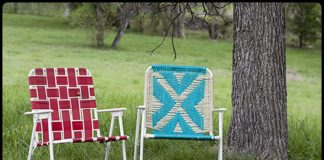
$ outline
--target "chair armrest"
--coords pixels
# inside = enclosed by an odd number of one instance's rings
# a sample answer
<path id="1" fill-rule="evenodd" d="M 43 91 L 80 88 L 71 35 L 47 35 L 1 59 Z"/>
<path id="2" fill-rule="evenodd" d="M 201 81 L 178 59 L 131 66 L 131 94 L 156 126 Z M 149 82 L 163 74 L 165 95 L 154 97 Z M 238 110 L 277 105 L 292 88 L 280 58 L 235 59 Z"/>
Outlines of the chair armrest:
<path id="1" fill-rule="evenodd" d="M 140 105 L 139 107 L 138 105 L 136 109 L 140 110 L 138 109 L 142 110 L 145 110 L 145 106 L 143 105 Z"/>
<path id="2" fill-rule="evenodd" d="M 226 108 L 216 108 L 218 109 L 213 108 L 212 111 L 215 112 L 223 112 L 227 110 Z"/>
<path id="3" fill-rule="evenodd" d="M 42 114 L 49 113 L 53 112 L 53 110 L 35 110 L 37 111 L 25 112 L 24 115 L 38 114 Z"/>
<path id="4" fill-rule="evenodd" d="M 97 110 L 98 113 L 103 112 L 122 112 L 128 109 L 126 108 L 114 108 L 112 109 L 107 109 Z"/>
<path id="5" fill-rule="evenodd" d="M 213 113 L 216 112 L 218 112 L 218 117 L 219 121 L 218 119 L 219 126 L 218 131 L 219 133 L 218 138 L 222 139 L 223 131 L 223 121 L 224 111 L 226 111 L 226 108 L 214 108 L 212 109 Z"/>

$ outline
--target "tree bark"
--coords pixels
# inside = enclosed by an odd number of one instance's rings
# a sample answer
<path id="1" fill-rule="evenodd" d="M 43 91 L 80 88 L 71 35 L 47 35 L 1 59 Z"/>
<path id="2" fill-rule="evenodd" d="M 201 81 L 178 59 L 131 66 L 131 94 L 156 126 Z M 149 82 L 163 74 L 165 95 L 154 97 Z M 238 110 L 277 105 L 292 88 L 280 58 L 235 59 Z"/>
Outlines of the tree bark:
<path id="1" fill-rule="evenodd" d="M 18 3 L 16 2 L 11 3 L 13 4 L 13 13 L 16 14 L 18 13 Z"/>
<path id="2" fill-rule="evenodd" d="M 81 4 L 80 2 L 68 2 L 67 5 L 70 11 L 71 12 L 78 8 Z"/>
<path id="3" fill-rule="evenodd" d="M 157 31 L 157 27 L 159 23 L 157 22 L 160 22 L 156 19 L 159 17 L 155 16 L 157 15 L 151 14 L 150 19 L 151 17 L 151 23 L 150 21 L 151 26 L 150 29 L 151 27 L 151 32 L 154 33 L 158 32 Z"/>
<path id="4" fill-rule="evenodd" d="M 126 30 L 129 23 L 129 18 L 127 18 L 124 20 L 123 21 L 118 28 L 117 34 L 116 35 L 112 44 L 112 48 L 115 49 L 116 49 L 122 37 Z"/>
<path id="5" fill-rule="evenodd" d="M 174 31 L 173 35 L 176 37 L 181 38 L 185 38 L 184 27 L 184 22 L 185 10 L 183 6 L 181 5 L 179 6 L 177 6 L 175 10 L 175 15 L 181 14 L 181 15 L 177 17 L 179 18 L 176 18 L 174 22 L 171 23 L 173 23 Z M 182 11 L 182 13 L 180 12 Z M 181 8 L 181 11 L 180 10 Z"/>
<path id="6" fill-rule="evenodd" d="M 232 105 L 233 109 L 232 116 L 229 128 L 228 148 L 231 152 L 253 154 L 259 159 L 287 159 L 288 132 L 287 125 L 287 105 L 285 48 L 285 39 L 284 35 L 285 25 L 284 3 L 234 3 L 234 28 L 233 65 L 232 94 Z"/>
<path id="7" fill-rule="evenodd" d="M 138 29 L 140 30 L 137 30 L 141 33 L 145 32 L 144 31 L 144 16 L 140 16 L 139 20 Z"/>
<path id="8" fill-rule="evenodd" d="M 217 31 L 217 25 L 215 21 L 216 20 L 211 20 L 211 22 L 209 24 L 209 31 L 208 29 L 209 33 L 209 38 L 213 40 L 216 40 L 218 36 Z"/>
<path id="9" fill-rule="evenodd" d="M 299 35 L 299 48 L 302 48 L 303 46 L 303 32 L 300 32 Z"/>
<path id="10" fill-rule="evenodd" d="M 94 3 L 94 7 L 96 15 L 96 44 L 97 48 L 101 48 L 104 47 L 104 27 L 103 10 L 99 3 Z"/>
<path id="11" fill-rule="evenodd" d="M 37 15 L 40 16 L 41 14 L 42 4 L 40 3 L 36 3 L 37 5 Z"/>
<path id="12" fill-rule="evenodd" d="M 116 49 L 122 37 L 126 30 L 128 25 L 131 18 L 135 12 L 134 12 L 132 4 L 128 3 L 126 3 L 121 6 L 119 14 L 120 15 L 119 20 L 119 26 L 117 32 L 117 33 L 112 44 L 112 48 L 115 49 Z"/>

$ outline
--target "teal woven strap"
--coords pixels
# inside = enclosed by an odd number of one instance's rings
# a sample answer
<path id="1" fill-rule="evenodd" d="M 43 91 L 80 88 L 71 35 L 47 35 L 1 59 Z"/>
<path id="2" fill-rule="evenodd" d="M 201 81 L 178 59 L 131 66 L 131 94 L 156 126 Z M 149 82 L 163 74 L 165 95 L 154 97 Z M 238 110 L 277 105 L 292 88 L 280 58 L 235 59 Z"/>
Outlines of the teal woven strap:
<path id="1" fill-rule="evenodd" d="M 184 135 L 178 134 L 180 135 L 170 134 L 154 134 L 154 139 L 184 139 L 199 140 L 211 140 L 215 139 L 214 136 L 210 135 Z"/>
<path id="2" fill-rule="evenodd" d="M 152 65 L 152 69 L 154 72 L 167 71 L 184 72 L 194 72 L 202 74 L 205 74 L 206 72 L 206 67 L 198 66 L 180 66 L 172 65 L 158 64 L 154 64 Z"/>
<path id="3" fill-rule="evenodd" d="M 206 68 L 197 66 L 180 66 L 170 65 L 154 64 L 151 69 L 155 72 L 148 83 L 151 85 L 148 90 L 149 95 L 148 96 L 150 100 L 146 105 L 148 109 L 147 112 L 147 126 L 153 129 L 151 133 L 157 136 L 157 137 L 162 138 L 166 136 L 168 138 L 173 137 L 185 139 L 212 139 L 204 134 L 209 131 L 210 117 L 209 118 L 210 104 L 211 104 L 205 95 L 209 95 L 209 92 L 205 91 L 207 81 L 206 80 Z"/>

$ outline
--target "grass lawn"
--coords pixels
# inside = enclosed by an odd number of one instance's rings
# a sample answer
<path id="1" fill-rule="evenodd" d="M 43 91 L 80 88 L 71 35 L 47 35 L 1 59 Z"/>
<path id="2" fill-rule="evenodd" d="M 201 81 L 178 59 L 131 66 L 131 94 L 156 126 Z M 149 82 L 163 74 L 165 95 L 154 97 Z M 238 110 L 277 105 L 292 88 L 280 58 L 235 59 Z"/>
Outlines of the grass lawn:
<path id="1" fill-rule="evenodd" d="M 158 63 L 182 65 L 196 65 L 208 67 L 214 73 L 214 97 L 215 105 L 224 107 L 228 109 L 225 113 L 224 131 L 226 144 L 228 127 L 231 115 L 232 45 L 231 41 L 211 41 L 207 39 L 176 39 L 177 59 L 173 61 L 173 54 L 170 39 L 166 39 L 165 44 L 150 56 L 146 51 L 155 48 L 161 41 L 163 37 L 143 35 L 136 33 L 126 33 L 123 37 L 117 50 L 112 50 L 109 46 L 115 36 L 115 32 L 105 32 L 105 39 L 106 48 L 100 50 L 93 47 L 90 42 L 89 34 L 80 29 L 69 27 L 65 19 L 58 17 L 54 18 L 23 15 L 3 14 L 3 77 L 2 88 L 3 92 L 2 113 L 3 158 L 10 160 L 25 159 L 27 158 L 32 126 L 32 116 L 23 116 L 24 112 L 31 110 L 28 87 L 27 75 L 32 68 L 39 67 L 87 67 L 93 74 L 97 103 L 97 107 L 101 109 L 105 108 L 128 107 L 124 119 L 125 132 L 130 136 L 130 140 L 126 142 L 127 146 L 127 157 L 132 160 L 135 132 L 136 106 L 143 104 L 144 84 L 144 75 L 146 68 L 152 64 Z M 321 79 L 321 50 L 300 49 L 293 49 L 287 48 L 287 72 L 289 139 L 289 159 L 322 159 L 321 132 Z M 145 145 L 145 159 L 217 159 L 217 144 L 210 142 L 155 140 L 146 140 Z M 54 156 L 58 159 L 104 159 L 106 145 L 93 143 L 81 143 L 79 144 L 68 144 L 54 145 Z M 49 157 L 48 147 L 41 147 L 34 151 L 34 159 L 44 159 Z M 112 143 L 111 159 L 121 159 L 121 143 Z M 99 115 L 103 134 L 108 135 L 109 114 Z M 240 159 L 224 152 L 226 159 Z"/>

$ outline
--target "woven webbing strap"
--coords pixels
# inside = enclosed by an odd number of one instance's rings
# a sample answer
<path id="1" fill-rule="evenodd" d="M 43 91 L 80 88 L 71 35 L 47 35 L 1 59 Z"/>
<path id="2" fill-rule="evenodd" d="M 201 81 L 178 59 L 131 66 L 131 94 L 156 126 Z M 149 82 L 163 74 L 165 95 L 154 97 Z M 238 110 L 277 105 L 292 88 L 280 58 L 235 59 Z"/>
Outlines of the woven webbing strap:
<path id="1" fill-rule="evenodd" d="M 206 72 L 206 67 L 190 66 L 160 65 L 156 64 L 151 66 L 146 75 L 146 105 L 146 127 L 153 129 L 153 134 L 158 135 L 178 135 L 200 136 L 208 134 L 210 131 L 212 113 L 212 76 Z"/>
<path id="2" fill-rule="evenodd" d="M 100 135 L 98 118 L 96 110 L 96 102 L 92 77 L 89 71 L 85 68 L 34 68 L 29 75 L 29 82 L 30 98 L 32 106 L 32 110 L 52 109 L 52 127 L 54 140 L 59 140 L 77 138 L 92 138 L 95 134 Z M 48 127 L 48 122 L 46 118 L 38 121 L 36 130 L 36 134 L 41 136 L 41 142 L 48 142 L 49 138 Z"/>

